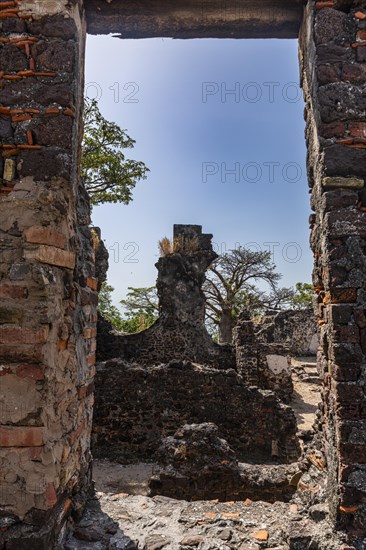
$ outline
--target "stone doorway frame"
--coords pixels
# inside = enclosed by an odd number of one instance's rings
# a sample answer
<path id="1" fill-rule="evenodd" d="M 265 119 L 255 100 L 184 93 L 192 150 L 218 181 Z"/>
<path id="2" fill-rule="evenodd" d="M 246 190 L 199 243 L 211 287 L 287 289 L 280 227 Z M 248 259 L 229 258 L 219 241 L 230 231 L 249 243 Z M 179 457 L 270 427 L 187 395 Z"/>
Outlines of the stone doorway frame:
<path id="1" fill-rule="evenodd" d="M 321 350 L 317 359 L 323 383 L 323 405 L 320 432 L 328 464 L 330 509 L 337 526 L 359 529 L 365 526 L 366 494 L 365 486 L 366 428 L 365 361 L 366 348 L 365 281 L 366 197 L 363 190 L 366 177 L 366 129 L 363 88 L 366 78 L 366 6 L 364 0 L 304 1 L 267 0 L 258 7 L 249 2 L 224 2 L 211 0 L 183 3 L 172 8 L 167 1 L 43 0 L 14 0 L 0 5 L 2 33 L 1 59 L 3 63 L 0 96 L 3 179 L 0 188 L 1 228 L 4 236 L 0 286 L 5 322 L 0 327 L 1 381 L 7 389 L 0 427 L 0 455 L 6 466 L 0 491 L 7 521 L 2 544 L 9 550 L 37 543 L 39 548 L 51 548 L 59 537 L 70 509 L 81 506 L 90 482 L 90 435 L 94 388 L 97 285 L 94 269 L 92 241 L 88 227 L 90 220 L 79 173 L 85 40 L 86 30 L 92 33 L 118 32 L 125 37 L 170 36 L 190 38 L 197 37 L 296 37 L 300 28 L 300 64 L 306 107 L 308 158 L 308 178 L 312 196 L 311 243 L 314 254 L 315 313 L 321 329 Z M 51 527 L 45 534 L 38 530 L 45 522 Z"/>

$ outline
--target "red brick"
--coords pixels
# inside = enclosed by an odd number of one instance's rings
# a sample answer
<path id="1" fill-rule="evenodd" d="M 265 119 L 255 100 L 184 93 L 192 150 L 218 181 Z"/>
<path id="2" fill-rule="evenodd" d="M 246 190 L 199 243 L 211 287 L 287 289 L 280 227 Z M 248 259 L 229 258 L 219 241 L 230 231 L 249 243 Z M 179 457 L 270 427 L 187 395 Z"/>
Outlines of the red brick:
<path id="1" fill-rule="evenodd" d="M 315 8 L 318 10 L 325 8 L 331 8 L 335 6 L 335 2 L 330 0 L 328 1 L 317 1 L 315 5 Z"/>
<path id="2" fill-rule="evenodd" d="M 359 20 L 365 20 L 366 18 L 366 13 L 365 13 L 361 11 L 357 11 L 355 14 L 355 18 Z"/>
<path id="3" fill-rule="evenodd" d="M 6 427 L 2 426 L 4 427 L 0 427 L 0 447 L 38 447 L 44 445 L 44 427 Z"/>
<path id="4" fill-rule="evenodd" d="M 53 246 L 60 248 L 65 248 L 66 244 L 66 237 L 61 233 L 51 228 L 34 226 L 27 228 L 24 232 L 24 236 L 27 242 L 31 243 L 42 244 Z"/>
<path id="5" fill-rule="evenodd" d="M 341 288 L 339 289 L 334 289 L 331 291 L 327 291 L 323 300 L 325 304 L 332 303 L 352 303 L 357 301 L 357 289 L 353 288 Z"/>
<path id="6" fill-rule="evenodd" d="M 31 260 L 33 259 L 43 263 L 60 267 L 64 267 L 70 269 L 74 269 L 76 261 L 76 258 L 74 253 L 67 251 L 65 251 L 55 247 L 44 245 L 40 245 L 37 249 L 31 250 L 24 250 L 24 258 Z"/>
<path id="7" fill-rule="evenodd" d="M 59 340 L 57 346 L 59 351 L 67 349 L 67 340 Z"/>
<path id="8" fill-rule="evenodd" d="M 91 395 L 94 391 L 95 389 L 95 385 L 94 381 L 95 380 L 91 381 L 88 385 L 86 389 L 86 394 L 87 396 Z"/>
<path id="9" fill-rule="evenodd" d="M 88 355 L 87 359 L 87 363 L 89 366 L 93 366 L 94 365 L 96 361 L 96 357 L 95 354 L 91 354 L 93 355 Z"/>
<path id="10" fill-rule="evenodd" d="M 70 437 L 70 441 L 71 445 L 78 439 L 85 428 L 85 425 L 83 421 L 78 428 L 73 432 L 71 433 Z"/>
<path id="11" fill-rule="evenodd" d="M 0 284 L 0 297 L 2 298 L 21 299 L 27 298 L 28 294 L 28 291 L 26 287 L 17 286 L 8 284 Z"/>
<path id="12" fill-rule="evenodd" d="M 39 381 L 44 379 L 44 373 L 42 367 L 29 364 L 20 364 L 16 369 L 16 375 L 20 378 L 30 378 L 34 380 Z"/>
<path id="13" fill-rule="evenodd" d="M 362 122 L 351 122 L 353 123 L 349 123 L 349 131 L 350 135 L 354 137 L 358 137 L 362 138 L 366 137 L 366 123 Z"/>
<path id="14" fill-rule="evenodd" d="M 48 327 L 44 327 L 36 331 L 27 328 L 17 327 L 0 327 L 0 343 L 5 344 L 41 344 L 47 342 L 48 332 Z"/>
<path id="15" fill-rule="evenodd" d="M 78 387 L 77 392 L 78 390 L 78 398 L 80 399 L 84 399 L 86 397 L 87 393 L 87 389 L 85 385 Z"/>
<path id="16" fill-rule="evenodd" d="M 11 362 L 22 361 L 38 363 L 42 363 L 42 347 L 38 345 L 19 345 L 17 346 L 4 344 L 0 344 L 0 359 Z"/>
<path id="17" fill-rule="evenodd" d="M 90 328 L 85 328 L 83 332 L 83 336 L 85 339 L 89 339 L 92 338 L 92 329 Z"/>
<path id="18" fill-rule="evenodd" d="M 345 134 L 345 124 L 342 122 L 338 121 L 336 122 L 325 124 L 325 123 L 320 125 L 320 132 L 321 136 L 325 138 L 338 137 L 343 137 Z"/>
<path id="19" fill-rule="evenodd" d="M 48 483 L 46 487 L 45 496 L 46 504 L 48 508 L 52 508 L 57 502 L 57 495 L 54 487 L 52 483 Z"/>
<path id="20" fill-rule="evenodd" d="M 97 290 L 98 283 L 97 279 L 89 277 L 86 279 L 86 283 L 88 287 L 95 291 Z"/>

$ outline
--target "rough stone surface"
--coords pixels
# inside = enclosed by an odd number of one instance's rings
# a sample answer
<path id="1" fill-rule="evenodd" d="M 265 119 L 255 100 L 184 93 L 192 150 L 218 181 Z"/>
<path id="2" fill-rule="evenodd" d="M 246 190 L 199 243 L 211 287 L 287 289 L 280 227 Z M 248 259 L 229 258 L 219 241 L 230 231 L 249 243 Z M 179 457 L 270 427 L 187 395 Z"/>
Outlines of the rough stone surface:
<path id="1" fill-rule="evenodd" d="M 303 474 L 298 464 L 294 464 L 289 467 L 283 466 L 267 466 L 243 464 L 238 463 L 236 455 L 224 439 L 220 438 L 219 428 L 214 424 L 210 423 L 185 425 L 172 436 L 164 439 L 155 456 L 161 466 L 154 474 L 150 480 L 149 491 L 150 496 L 163 495 L 173 498 L 189 500 L 219 499 L 221 501 L 237 500 L 250 498 L 256 500 L 260 499 L 272 502 L 279 500 L 289 500 L 297 488 L 291 481 L 296 473 Z"/>
<path id="2" fill-rule="evenodd" d="M 353 425 L 361 435 L 366 408 L 366 398 L 363 390 L 365 367 L 365 348 L 362 344 L 363 316 L 366 305 L 364 287 L 365 242 L 364 191 L 360 191 L 356 201 L 357 193 L 343 187 L 362 188 L 365 180 L 366 152 L 362 129 L 365 116 L 365 104 L 364 67 L 359 61 L 358 47 L 353 47 L 363 31 L 364 2 L 337 2 L 325 9 L 319 9 L 320 3 L 308 2 L 300 39 L 300 54 L 306 109 L 309 181 L 312 195 L 311 204 L 315 214 L 311 228 L 311 245 L 314 255 L 313 280 L 316 292 L 314 303 L 317 321 L 320 327 L 320 349 L 318 355 L 318 368 L 323 384 L 323 403 L 319 416 L 319 425 L 328 468 L 328 500 L 332 516 L 341 528 L 364 529 L 366 486 L 359 486 L 357 474 L 363 471 L 362 453 L 366 451 L 362 438 L 354 440 L 351 436 Z M 334 69 L 328 72 L 327 83 L 319 79 L 318 68 L 325 64 Z M 337 125 L 332 133 L 330 124 Z M 308 544 L 300 539 L 298 544 Z"/>
<path id="3" fill-rule="evenodd" d="M 289 310 L 287 311 L 269 313 L 263 316 L 260 323 L 254 326 L 257 340 L 267 344 L 280 344 L 286 347 L 291 355 L 296 356 L 316 355 L 318 346 L 318 327 L 312 310 Z"/>
<path id="4" fill-rule="evenodd" d="M 120 477 L 120 465 L 96 461 L 95 467 L 96 477 L 96 501 L 100 507 L 100 525 L 106 525 L 105 515 L 117 522 L 124 535 L 115 534 L 124 538 L 120 548 L 124 549 L 143 550 L 147 544 L 165 544 L 165 550 L 259 550 L 263 548 L 274 550 L 286 550 L 303 548 L 307 550 L 363 550 L 363 539 L 360 535 L 335 531 L 329 520 L 328 508 L 325 502 L 326 496 L 326 474 L 324 470 L 319 470 L 310 461 L 308 471 L 304 472 L 291 501 L 287 503 L 281 502 L 270 503 L 263 501 L 253 501 L 248 498 L 242 500 L 221 502 L 217 500 L 189 502 L 160 496 L 150 497 L 143 491 L 136 490 L 133 483 L 128 490 Z M 99 550 L 98 542 L 84 542 L 79 540 L 72 550 L 84 550 L 88 543 L 87 550 Z M 95 515 L 90 527 L 94 530 L 98 528 L 98 515 Z M 110 479 L 107 475 L 106 467 L 110 473 L 117 472 Z M 95 498 L 89 503 L 95 508 Z"/>
<path id="5" fill-rule="evenodd" d="M 0 183 L 1 234 L 0 277 L 1 318 L 0 353 L 0 548 L 10 550 L 51 550 L 64 539 L 67 516 L 81 512 L 90 484 L 90 433 L 94 368 L 91 361 L 95 339 L 84 337 L 85 330 L 95 330 L 96 310 L 93 290 L 87 303 L 83 286 L 87 278 L 94 278 L 94 253 L 89 229 L 89 206 L 83 199 L 84 190 L 77 177 L 79 157 L 71 154 L 71 149 L 78 150 L 80 119 L 82 62 L 74 63 L 84 50 L 85 30 L 82 25 L 81 1 L 37 2 L 23 0 L 19 2 L 0 2 L 0 25 L 2 33 L 0 49 L 1 80 L 0 84 L 1 108 L 0 139 L 2 147 L 1 170 L 6 159 L 6 176 Z"/>
<path id="6" fill-rule="evenodd" d="M 173 435 L 182 424 L 213 422 L 218 426 L 220 433 L 237 454 L 239 460 L 271 460 L 273 454 L 285 463 L 295 461 L 299 455 L 295 418 L 292 410 L 280 402 L 273 392 L 260 390 L 254 387 L 248 388 L 242 377 L 233 370 L 227 371 L 175 361 L 158 367 L 142 367 L 138 365 L 131 365 L 117 359 L 98 364 L 95 391 L 95 405 L 93 425 L 93 452 L 95 456 L 102 457 L 112 456 L 122 461 L 151 460 L 158 449 L 163 435 Z M 118 381 L 124 380 L 123 387 Z"/>

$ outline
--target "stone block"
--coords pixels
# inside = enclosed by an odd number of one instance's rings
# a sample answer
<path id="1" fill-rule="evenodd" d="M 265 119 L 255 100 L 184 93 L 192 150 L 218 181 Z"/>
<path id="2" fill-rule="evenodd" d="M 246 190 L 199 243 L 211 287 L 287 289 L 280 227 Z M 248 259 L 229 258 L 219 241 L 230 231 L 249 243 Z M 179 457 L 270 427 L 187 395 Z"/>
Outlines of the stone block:
<path id="1" fill-rule="evenodd" d="M 24 103 L 36 101 L 38 104 L 47 106 L 53 103 L 66 107 L 68 107 L 73 101 L 73 92 L 71 86 L 65 83 L 61 83 L 45 84 L 30 78 L 19 81 L 6 81 L 0 91 L 0 103 L 8 106 L 17 105 L 19 102 L 19 97 L 22 97 Z"/>
<path id="2" fill-rule="evenodd" d="M 365 174 L 366 158 L 366 148 L 353 148 L 340 144 L 334 144 L 324 149 L 324 169 L 327 176 L 357 177 L 364 178 Z M 366 103 L 366 94 L 364 100 Z"/>
<path id="3" fill-rule="evenodd" d="M 32 34 L 68 40 L 76 37 L 77 29 L 75 22 L 72 18 L 66 18 L 62 15 L 49 16 L 47 15 L 38 19 L 27 21 L 28 32 Z"/>
<path id="4" fill-rule="evenodd" d="M 70 269 L 74 269 L 76 260 L 74 253 L 50 246 L 42 245 L 37 248 L 33 250 L 24 250 L 24 258 L 30 260 L 36 260 L 42 263 Z"/>
<path id="5" fill-rule="evenodd" d="M 55 247 L 64 249 L 66 245 L 66 237 L 60 232 L 50 228 L 46 227 L 33 226 L 28 228 L 24 232 L 24 236 L 26 241 L 30 243 L 50 245 Z"/>
<path id="6" fill-rule="evenodd" d="M 3 178 L 4 180 L 9 181 L 13 181 L 15 177 L 16 168 L 16 164 L 14 160 L 12 159 L 5 159 L 4 165 Z"/>
<path id="7" fill-rule="evenodd" d="M 327 232 L 330 238 L 341 238 L 354 236 L 357 237 L 366 238 L 366 214 L 358 210 L 348 210 L 344 209 L 342 210 L 332 211 L 326 214 L 324 224 Z"/>
<path id="8" fill-rule="evenodd" d="M 357 48 L 357 55 L 356 55 L 358 63 L 362 63 L 366 62 L 366 46 L 361 46 Z"/>
<path id="9" fill-rule="evenodd" d="M 89 277 L 86 280 L 86 285 L 90 288 L 95 291 L 97 291 L 98 283 L 97 279 Z"/>
<path id="10" fill-rule="evenodd" d="M 324 304 L 352 303 L 357 301 L 357 289 L 353 288 L 340 288 L 338 289 L 334 289 L 330 291 L 326 291 L 324 299 Z"/>
<path id="11" fill-rule="evenodd" d="M 46 41 L 40 41 L 32 47 L 32 53 L 37 63 L 40 68 L 50 70 L 72 72 L 74 63 L 75 46 L 73 42 L 57 39 L 56 40 Z"/>
<path id="12" fill-rule="evenodd" d="M 346 14 L 341 11 L 335 10 L 331 8 L 323 8 L 317 14 L 315 28 L 315 38 L 317 44 L 326 44 L 332 41 L 338 40 L 343 37 L 343 38 L 347 37 L 347 30 L 346 26 L 347 18 Z"/>
<path id="13" fill-rule="evenodd" d="M 326 188 L 350 188 L 359 189 L 363 188 L 365 183 L 363 178 L 349 177 L 325 177 L 322 181 L 322 185 Z"/>
<path id="14" fill-rule="evenodd" d="M 0 325 L 3 324 L 16 324 L 20 325 L 22 322 L 24 317 L 24 313 L 21 309 L 13 307 L 5 306 L 0 306 Z"/>
<path id="15" fill-rule="evenodd" d="M 1 70 L 7 73 L 11 73 L 28 69 L 28 62 L 23 50 L 19 48 L 14 44 L 5 44 L 0 47 L 0 64 Z"/>
<path id="16" fill-rule="evenodd" d="M 70 155 L 62 149 L 50 147 L 46 149 L 29 151 L 25 150 L 19 155 L 18 170 L 19 176 L 24 177 L 28 176 L 33 177 L 35 181 L 41 181 L 48 180 L 52 178 L 63 178 L 68 180 L 70 176 L 71 162 Z"/>
<path id="17" fill-rule="evenodd" d="M 72 146 L 72 137 L 73 119 L 70 117 L 62 115 L 50 119 L 44 123 L 38 124 L 32 128 L 35 141 L 38 145 L 58 146 L 69 150 Z"/>
<path id="18" fill-rule="evenodd" d="M 14 362 L 15 361 L 23 361 L 28 362 L 41 363 L 43 358 L 42 351 L 42 347 L 38 345 L 17 345 L 17 346 L 5 344 L 0 344 L 0 359 L 4 361 Z"/>
<path id="19" fill-rule="evenodd" d="M 354 63 L 345 63 L 342 69 L 342 80 L 357 83 L 363 83 L 366 78 L 366 67 L 364 64 Z"/>
<path id="20" fill-rule="evenodd" d="M 10 120 L 0 119 L 0 139 L 5 142 L 8 143 L 13 137 L 13 131 L 12 127 L 11 122 Z"/>

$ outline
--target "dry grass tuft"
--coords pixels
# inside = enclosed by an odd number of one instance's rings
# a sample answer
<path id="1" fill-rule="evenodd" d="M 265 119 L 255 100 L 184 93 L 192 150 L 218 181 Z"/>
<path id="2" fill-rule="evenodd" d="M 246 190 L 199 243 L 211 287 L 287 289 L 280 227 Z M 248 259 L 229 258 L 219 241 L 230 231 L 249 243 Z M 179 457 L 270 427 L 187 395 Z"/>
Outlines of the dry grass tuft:
<path id="1" fill-rule="evenodd" d="M 158 242 L 159 246 L 160 252 L 163 257 L 167 255 L 172 253 L 172 244 L 169 238 L 165 237 Z"/>
<path id="2" fill-rule="evenodd" d="M 186 238 L 182 235 L 178 236 L 180 237 L 175 238 L 173 242 L 169 239 L 165 237 L 159 241 L 159 248 L 162 257 L 167 255 L 176 253 L 188 255 L 194 254 L 200 250 L 200 245 L 198 237 L 190 238 Z"/>

